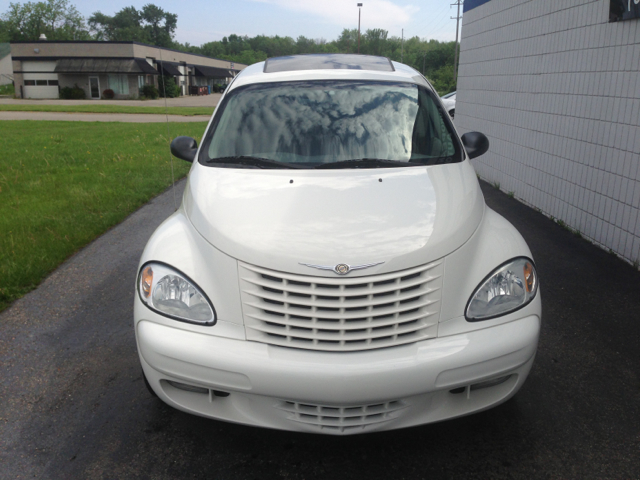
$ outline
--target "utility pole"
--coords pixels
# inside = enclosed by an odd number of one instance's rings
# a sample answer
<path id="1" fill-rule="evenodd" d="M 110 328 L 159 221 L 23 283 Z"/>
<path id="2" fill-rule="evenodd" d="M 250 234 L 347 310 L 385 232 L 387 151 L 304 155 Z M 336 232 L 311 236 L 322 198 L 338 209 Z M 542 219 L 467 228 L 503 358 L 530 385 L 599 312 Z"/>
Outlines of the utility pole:
<path id="1" fill-rule="evenodd" d="M 459 26 L 459 22 L 462 17 L 460 15 L 460 7 L 463 3 L 463 0 L 457 0 L 456 3 L 451 4 L 451 6 L 457 5 L 457 17 L 451 17 L 451 19 L 456 19 L 456 38 L 455 43 L 454 66 L 454 75 L 453 79 L 457 89 L 457 79 L 458 57 L 458 46 Z"/>
<path id="2" fill-rule="evenodd" d="M 360 52 L 360 29 L 361 11 L 361 7 L 364 5 L 361 3 L 357 3 L 357 5 L 359 9 L 359 13 L 358 32 L 358 55 Z"/>
<path id="3" fill-rule="evenodd" d="M 401 63 L 403 63 L 403 41 L 404 37 L 403 34 L 403 30 L 402 28 L 402 32 L 401 49 Z"/>

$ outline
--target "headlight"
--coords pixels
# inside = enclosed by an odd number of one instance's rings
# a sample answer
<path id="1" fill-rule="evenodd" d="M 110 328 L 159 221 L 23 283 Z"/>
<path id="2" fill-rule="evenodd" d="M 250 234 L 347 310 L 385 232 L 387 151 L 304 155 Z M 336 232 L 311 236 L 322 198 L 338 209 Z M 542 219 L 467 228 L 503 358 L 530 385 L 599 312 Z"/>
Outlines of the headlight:
<path id="1" fill-rule="evenodd" d="M 138 280 L 138 292 L 141 299 L 149 308 L 161 314 L 177 320 L 204 325 L 214 325 L 216 320 L 215 310 L 206 296 L 195 283 L 183 274 L 168 266 L 157 262 L 149 262 L 142 267 Z"/>
<path id="2" fill-rule="evenodd" d="M 523 307 L 532 301 L 536 294 L 538 286 L 537 275 L 532 261 L 526 258 L 518 258 L 510 261 L 500 267 L 490 274 L 479 286 L 469 300 L 465 314 L 468 321 L 474 321 L 485 320 L 510 313 Z"/>

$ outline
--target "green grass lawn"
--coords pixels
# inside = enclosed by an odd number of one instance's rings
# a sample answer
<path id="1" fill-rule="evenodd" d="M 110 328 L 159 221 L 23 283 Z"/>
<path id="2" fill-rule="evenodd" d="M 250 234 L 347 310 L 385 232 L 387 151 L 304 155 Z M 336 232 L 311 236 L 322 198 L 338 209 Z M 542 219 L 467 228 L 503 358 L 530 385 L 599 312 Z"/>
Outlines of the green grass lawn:
<path id="1" fill-rule="evenodd" d="M 13 84 L 7 84 L 3 85 L 0 85 L 0 95 L 9 95 L 13 96 L 15 92 L 15 90 Z"/>
<path id="2" fill-rule="evenodd" d="M 92 104 L 86 105 L 70 105 L 6 104 L 0 105 L 0 111 L 27 111 L 50 112 L 102 113 L 148 114 L 164 114 L 188 116 L 199 115 L 205 115 L 209 116 L 213 113 L 214 107 L 168 107 L 166 110 L 165 107 L 113 105 L 96 105 Z"/>
<path id="3" fill-rule="evenodd" d="M 77 250 L 91 241 L 171 185 L 171 168 L 166 124 L 91 123 L 80 122 L 2 121 L 0 143 L 0 279 L 0 311 L 7 307 L 9 303 L 37 287 L 44 277 Z M 199 123 L 170 123 L 170 136 L 189 135 L 200 141 L 206 124 Z M 176 180 L 186 175 L 191 164 L 174 158 L 173 163 Z"/>

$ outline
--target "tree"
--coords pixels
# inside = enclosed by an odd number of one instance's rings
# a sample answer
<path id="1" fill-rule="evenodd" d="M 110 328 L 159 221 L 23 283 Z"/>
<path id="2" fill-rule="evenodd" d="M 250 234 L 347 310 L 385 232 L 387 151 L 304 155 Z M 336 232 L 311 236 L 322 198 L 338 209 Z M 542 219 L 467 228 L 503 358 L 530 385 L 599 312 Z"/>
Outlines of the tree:
<path id="1" fill-rule="evenodd" d="M 180 96 L 180 87 L 176 85 L 174 78 L 169 76 L 162 75 L 158 77 L 158 92 L 161 97 L 174 98 Z"/>
<path id="2" fill-rule="evenodd" d="M 143 27 L 147 32 L 152 44 L 165 47 L 171 47 L 173 43 L 173 39 L 177 23 L 178 14 L 174 14 L 164 11 L 163 9 L 152 4 L 143 5 L 142 14 L 142 18 L 147 24 Z"/>
<path id="3" fill-rule="evenodd" d="M 434 72 L 430 78 L 430 80 L 434 88 L 442 95 L 456 90 L 456 87 L 453 76 L 453 64 L 449 65 L 445 65 Z"/>
<path id="4" fill-rule="evenodd" d="M 10 41 L 11 40 L 10 36 L 9 27 L 8 23 L 0 19 L 0 43 L 6 43 Z"/>
<path id="5" fill-rule="evenodd" d="M 94 13 L 87 21 L 97 40 L 122 41 L 136 41 L 164 47 L 174 47 L 173 39 L 177 23 L 177 15 L 165 11 L 161 8 L 151 4 L 147 4 L 139 11 L 134 7 L 126 7 L 117 12 L 113 16 L 105 15 L 99 11 Z"/>
<path id="6" fill-rule="evenodd" d="M 136 41 L 144 43 L 149 43 L 148 32 L 142 28 L 142 14 L 133 7 L 126 7 L 121 10 L 112 16 L 105 15 L 100 12 L 96 12 L 89 18 L 88 23 L 97 40 L 118 41 Z"/>
<path id="7" fill-rule="evenodd" d="M 219 41 L 209 42 L 198 47 L 187 44 L 182 45 L 174 43 L 174 48 L 185 51 L 245 64 L 252 64 L 272 57 L 295 54 L 330 53 L 357 53 L 358 33 L 357 29 L 344 29 L 338 39 L 328 42 L 323 39 L 311 39 L 301 35 L 295 40 L 289 37 L 259 35 L 253 38 L 232 34 Z M 454 42 L 440 42 L 436 40 L 423 40 L 416 36 L 403 40 L 399 37 L 389 37 L 387 31 L 382 29 L 370 29 L 362 34 L 360 44 L 360 53 L 385 56 L 395 61 L 401 61 L 427 76 L 440 94 L 445 94 L 457 88 L 453 79 Z"/>
<path id="8" fill-rule="evenodd" d="M 9 41 L 37 41 L 41 34 L 45 34 L 49 40 L 87 40 L 91 38 L 83 18 L 74 5 L 70 4 L 68 0 L 48 0 L 40 2 L 10 3 L 8 11 L 2 15 L 2 36 Z"/>
<path id="9" fill-rule="evenodd" d="M 343 30 L 339 38 L 335 41 L 336 45 L 341 53 L 357 53 L 358 45 L 358 29 L 343 29 Z"/>
<path id="10" fill-rule="evenodd" d="M 374 55 L 383 55 L 383 49 L 386 43 L 388 34 L 387 30 L 379 29 L 368 29 L 364 35 L 367 45 L 367 53 Z M 362 43 L 362 37 L 361 40 Z"/>

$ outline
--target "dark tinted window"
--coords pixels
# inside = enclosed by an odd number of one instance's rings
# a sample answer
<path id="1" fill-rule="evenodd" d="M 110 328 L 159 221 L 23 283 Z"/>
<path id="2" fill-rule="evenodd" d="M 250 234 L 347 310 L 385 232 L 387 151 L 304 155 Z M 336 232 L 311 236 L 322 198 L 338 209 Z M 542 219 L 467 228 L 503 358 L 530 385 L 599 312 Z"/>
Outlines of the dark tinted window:
<path id="1" fill-rule="evenodd" d="M 636 0 L 610 0 L 610 14 L 609 21 L 611 22 L 631 19 L 640 18 L 640 3 Z"/>
<path id="2" fill-rule="evenodd" d="M 417 165 L 461 161 L 461 151 L 447 114 L 441 111 L 433 95 L 426 89 L 410 83 L 347 81 L 309 81 L 258 84 L 236 89 L 226 98 L 205 138 L 200 159 L 202 164 L 215 165 L 215 159 L 244 156 L 257 157 L 311 167 L 327 163 L 366 158 L 411 162 Z"/>
<path id="3" fill-rule="evenodd" d="M 34 86 L 36 85 L 35 80 L 24 80 L 24 85 L 27 86 Z"/>

